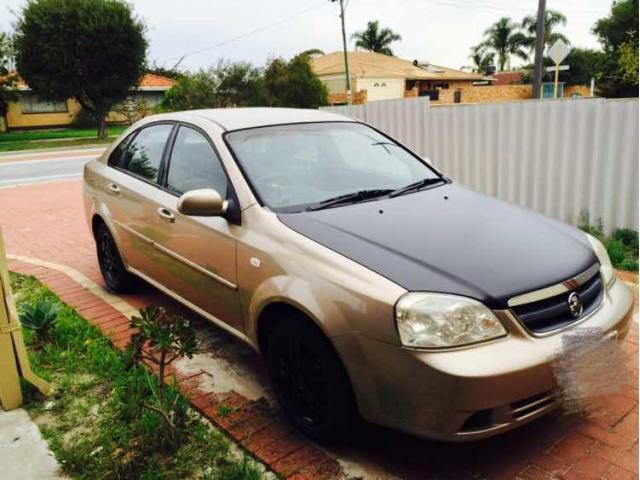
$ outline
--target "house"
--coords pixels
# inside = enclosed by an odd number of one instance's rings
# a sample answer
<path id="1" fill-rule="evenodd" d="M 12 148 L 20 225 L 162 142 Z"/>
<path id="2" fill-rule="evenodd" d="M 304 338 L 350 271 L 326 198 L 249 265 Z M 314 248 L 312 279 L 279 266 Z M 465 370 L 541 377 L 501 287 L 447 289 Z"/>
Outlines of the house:
<path id="1" fill-rule="evenodd" d="M 19 79 L 16 86 L 18 93 L 18 100 L 8 102 L 8 108 L 5 120 L 8 129 L 21 129 L 69 126 L 75 122 L 82 109 L 76 99 L 70 99 L 58 101 L 50 101 L 42 99 L 32 92 L 27 84 Z M 176 82 L 172 79 L 147 72 L 143 77 L 139 85 L 124 104 L 115 106 L 113 111 L 108 114 L 107 118 L 108 122 L 122 122 L 127 121 L 126 109 L 143 108 L 151 110 L 162 101 L 165 91 L 172 87 Z"/>
<path id="2" fill-rule="evenodd" d="M 351 79 L 351 87 L 354 97 L 355 103 L 380 100 L 420 96 L 429 96 L 432 101 L 440 101 L 440 92 L 448 90 L 452 91 L 460 87 L 473 85 L 474 82 L 482 81 L 484 77 L 479 74 L 443 67 L 416 60 L 412 61 L 372 52 L 357 51 L 348 53 L 349 66 Z M 312 69 L 328 89 L 331 103 L 342 103 L 346 102 L 344 53 L 337 51 L 311 60 Z"/>
<path id="3" fill-rule="evenodd" d="M 525 77 L 527 73 L 531 73 L 524 70 L 513 70 L 509 71 L 503 71 L 494 73 L 490 78 L 491 84 L 495 86 L 508 85 L 522 84 Z"/>

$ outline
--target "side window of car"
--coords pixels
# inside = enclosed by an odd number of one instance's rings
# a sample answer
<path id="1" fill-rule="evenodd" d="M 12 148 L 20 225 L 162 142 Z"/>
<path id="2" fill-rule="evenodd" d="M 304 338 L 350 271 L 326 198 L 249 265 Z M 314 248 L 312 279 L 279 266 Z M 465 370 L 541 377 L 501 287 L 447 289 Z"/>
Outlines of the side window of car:
<path id="1" fill-rule="evenodd" d="M 204 135 L 191 128 L 181 126 L 176 136 L 171 156 L 167 178 L 167 188 L 176 193 L 181 194 L 191 190 L 206 188 L 213 188 L 225 199 L 228 189 L 228 181 L 219 159 L 213 147 Z"/>
<path id="2" fill-rule="evenodd" d="M 168 138 L 173 128 L 173 124 L 161 124 L 146 127 L 139 131 L 135 137 L 125 148 L 120 164 L 122 168 L 143 179 L 153 182 L 158 182 L 159 178 L 159 173 L 163 152 Z"/>
<path id="3" fill-rule="evenodd" d="M 117 167 L 121 167 L 122 165 L 123 154 L 128 144 L 135 135 L 136 131 L 126 137 L 124 140 L 119 143 L 109 156 L 108 163 L 109 166 Z"/>

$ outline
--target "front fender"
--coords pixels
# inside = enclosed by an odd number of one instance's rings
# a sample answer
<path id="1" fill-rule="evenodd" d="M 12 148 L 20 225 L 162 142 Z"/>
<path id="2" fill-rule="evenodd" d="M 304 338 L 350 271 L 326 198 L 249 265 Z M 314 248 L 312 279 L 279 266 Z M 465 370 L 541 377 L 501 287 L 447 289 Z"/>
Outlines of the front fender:
<path id="1" fill-rule="evenodd" d="M 362 310 L 362 302 L 355 296 L 333 284 L 315 279 L 313 285 L 306 279 L 283 275 L 278 275 L 267 279 L 255 289 L 248 305 L 246 318 L 247 322 L 246 328 L 249 337 L 257 343 L 258 322 L 262 313 L 267 306 L 276 303 L 288 304 L 306 314 L 324 333 L 329 338 L 336 337 L 349 333 L 352 329 L 349 320 L 349 312 L 355 310 Z"/>

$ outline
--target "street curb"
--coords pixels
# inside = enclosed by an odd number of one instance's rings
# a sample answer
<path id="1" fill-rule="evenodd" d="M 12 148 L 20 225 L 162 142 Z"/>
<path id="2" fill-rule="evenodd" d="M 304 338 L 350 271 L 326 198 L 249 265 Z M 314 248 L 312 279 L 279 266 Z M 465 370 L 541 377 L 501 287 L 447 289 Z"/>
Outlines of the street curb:
<path id="1" fill-rule="evenodd" d="M 339 479 L 344 477 L 340 464 L 313 443 L 292 429 L 279 413 L 260 400 L 252 401 L 233 391 L 222 393 L 206 392 L 197 387 L 205 377 L 213 378 L 206 372 L 201 370 L 184 375 L 177 373 L 170 369 L 169 376 L 175 378 L 179 388 L 195 409 L 211 422 L 226 433 L 235 442 L 281 477 L 298 480 L 309 479 Z M 120 298 L 107 292 L 83 274 L 70 267 L 32 258 L 8 254 L 8 267 L 10 271 L 35 277 L 57 295 L 66 304 L 75 309 L 77 313 L 101 330 L 119 350 L 124 350 L 136 331 L 130 328 L 130 316 L 137 310 Z M 149 368 L 157 374 L 157 365 L 148 364 Z"/>

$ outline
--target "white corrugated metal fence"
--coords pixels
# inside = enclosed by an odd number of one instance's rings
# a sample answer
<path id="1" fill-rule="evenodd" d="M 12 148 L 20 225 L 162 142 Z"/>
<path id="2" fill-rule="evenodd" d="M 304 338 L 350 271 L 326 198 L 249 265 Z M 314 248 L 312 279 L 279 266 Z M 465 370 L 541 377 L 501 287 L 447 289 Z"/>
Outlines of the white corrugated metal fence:
<path id="1" fill-rule="evenodd" d="M 638 228 L 638 99 L 586 99 L 527 101 L 503 103 L 444 106 L 430 106 L 426 98 L 371 102 L 358 106 L 328 107 L 327 110 L 367 122 L 409 146 L 419 154 L 430 158 L 435 166 L 453 179 L 474 189 L 522 205 L 574 225 L 583 211 L 588 211 L 592 222 L 601 218 L 607 231 L 617 227 Z"/>

